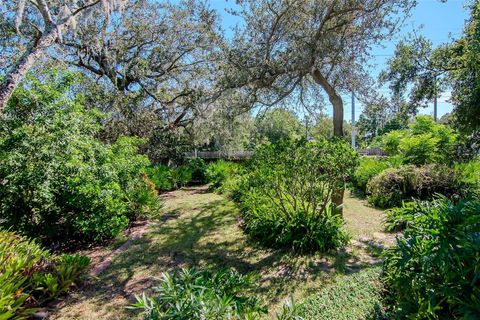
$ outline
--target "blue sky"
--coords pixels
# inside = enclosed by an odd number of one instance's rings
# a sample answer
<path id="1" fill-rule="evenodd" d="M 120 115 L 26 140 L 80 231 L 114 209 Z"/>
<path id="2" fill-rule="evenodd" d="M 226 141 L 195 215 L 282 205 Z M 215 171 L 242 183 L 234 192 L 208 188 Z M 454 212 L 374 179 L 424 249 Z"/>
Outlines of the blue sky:
<path id="1" fill-rule="evenodd" d="M 371 62 L 376 65 L 371 72 L 374 77 L 384 68 L 387 61 L 393 55 L 397 41 L 415 30 L 416 34 L 424 36 L 429 39 L 436 45 L 447 42 L 453 38 L 459 37 L 462 33 L 465 21 L 468 17 L 468 8 L 466 8 L 467 0 L 448 0 L 445 4 L 437 0 L 418 0 L 418 4 L 397 36 L 389 42 L 383 44 L 384 48 L 374 48 L 375 60 Z M 235 6 L 235 0 L 210 0 L 211 6 L 217 10 L 222 15 L 222 26 L 227 31 L 238 22 L 237 18 L 232 16 L 224 10 L 227 8 L 231 8 Z M 452 105 L 448 103 L 449 93 L 447 92 L 440 97 L 438 105 L 439 111 L 439 117 L 446 113 L 451 111 Z M 350 110 L 350 97 L 344 96 L 345 110 Z M 424 114 L 433 114 L 433 105 L 420 111 Z M 357 102 L 356 107 L 356 119 L 364 107 Z M 381 89 L 381 93 L 388 94 L 388 89 Z M 350 119 L 350 115 L 346 113 L 346 119 Z M 328 114 L 330 108 L 326 108 Z"/>

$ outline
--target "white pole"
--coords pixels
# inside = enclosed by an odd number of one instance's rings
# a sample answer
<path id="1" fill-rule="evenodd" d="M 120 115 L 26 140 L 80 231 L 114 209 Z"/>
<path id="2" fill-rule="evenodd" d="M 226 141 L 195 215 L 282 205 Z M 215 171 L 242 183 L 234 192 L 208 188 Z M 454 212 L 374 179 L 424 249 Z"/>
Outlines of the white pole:
<path id="1" fill-rule="evenodd" d="M 435 93 L 434 100 L 434 122 L 437 122 L 437 117 L 438 105 L 437 98 L 438 100 L 437 87 L 437 79 L 435 75 L 435 86 L 434 91 L 435 89 L 434 95 Z"/>
<path id="2" fill-rule="evenodd" d="M 352 131 L 351 136 L 351 143 L 353 148 L 356 148 L 355 125 L 355 98 L 354 93 L 352 90 L 351 103 L 352 107 L 351 111 L 352 115 L 351 122 Z"/>

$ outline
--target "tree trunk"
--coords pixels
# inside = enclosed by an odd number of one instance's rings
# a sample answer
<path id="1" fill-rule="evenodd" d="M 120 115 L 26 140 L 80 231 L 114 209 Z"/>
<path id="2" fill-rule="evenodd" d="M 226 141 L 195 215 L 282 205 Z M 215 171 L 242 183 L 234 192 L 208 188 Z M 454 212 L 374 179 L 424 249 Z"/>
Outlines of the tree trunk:
<path id="1" fill-rule="evenodd" d="M 344 137 L 343 129 L 344 111 L 342 98 L 330 84 L 326 78 L 321 74 L 319 70 L 315 69 L 312 73 L 312 75 L 316 83 L 320 85 L 326 92 L 333 107 L 333 124 L 334 136 L 339 137 Z M 338 208 L 338 212 L 341 217 L 343 217 L 343 209 L 344 187 L 334 191 L 332 195 L 332 201 L 336 206 Z"/>
<path id="2" fill-rule="evenodd" d="M 46 48 L 52 45 L 56 40 L 58 35 L 56 27 L 51 27 L 45 31 L 45 32 L 33 45 L 29 47 L 19 60 L 7 74 L 4 80 L 0 85 L 0 112 L 2 112 L 13 92 L 27 73 L 33 66 L 36 61 L 44 54 Z"/>

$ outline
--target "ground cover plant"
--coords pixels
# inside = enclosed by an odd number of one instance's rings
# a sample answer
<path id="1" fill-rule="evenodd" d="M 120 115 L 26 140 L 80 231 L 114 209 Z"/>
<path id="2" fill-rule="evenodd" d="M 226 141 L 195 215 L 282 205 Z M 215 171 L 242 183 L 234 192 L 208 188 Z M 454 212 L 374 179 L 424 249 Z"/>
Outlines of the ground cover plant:
<path id="1" fill-rule="evenodd" d="M 247 233 L 268 246 L 290 248 L 297 251 L 326 251 L 344 246 L 349 239 L 342 227 L 343 222 L 332 202 L 334 192 L 345 187 L 346 180 L 353 171 L 357 162 L 357 155 L 348 144 L 339 140 L 326 140 L 315 142 L 285 140 L 277 144 L 265 146 L 257 150 L 247 180 L 248 187 L 244 188 L 240 197 L 242 211 L 243 227 Z"/>
<path id="2" fill-rule="evenodd" d="M 301 301 L 296 315 L 302 319 L 331 320 L 329 319 L 342 320 L 384 319 L 386 315 L 384 308 L 383 294 L 384 286 L 380 279 L 381 270 L 378 268 L 371 268 L 360 272 L 349 277 L 345 276 L 341 276 L 331 284 L 314 294 Z"/>
<path id="3" fill-rule="evenodd" d="M 60 255 L 52 254 L 33 241 L 12 232 L 0 229 L 0 319 L 24 319 L 29 317 L 40 305 L 65 293 L 74 285 L 78 283 L 80 277 L 89 264 L 89 259 L 83 256 L 66 254 Z"/>
<path id="4" fill-rule="evenodd" d="M 480 201 L 476 199 L 466 199 L 455 203 L 445 198 L 441 198 L 429 203 L 417 203 L 413 215 L 408 223 L 403 237 L 397 239 L 396 245 L 387 250 L 385 255 L 384 272 L 385 281 L 393 303 L 392 313 L 394 318 L 431 319 L 475 319 L 480 313 L 480 282 L 478 274 L 480 244 L 478 240 L 478 235 L 480 231 Z"/>
<path id="5" fill-rule="evenodd" d="M 137 302 L 129 308 L 142 310 L 145 320 L 172 319 L 184 320 L 193 319 L 242 319 L 249 318 L 253 319 L 266 312 L 265 308 L 261 306 L 259 301 L 248 293 L 254 286 L 254 279 L 250 276 L 244 276 L 233 270 L 224 269 L 214 272 L 206 270 L 201 271 L 192 268 L 181 270 L 172 274 L 168 273 L 163 273 L 161 285 L 155 289 L 156 293 L 154 297 L 141 296 L 136 298 Z"/>
<path id="6" fill-rule="evenodd" d="M 103 115 L 95 108 L 87 110 L 82 106 L 82 97 L 78 95 L 73 97 L 69 89 L 75 82 L 76 74 L 53 69 L 45 72 L 41 80 L 32 76 L 27 83 L 16 91 L 5 110 L 5 115 L 0 121 L 0 192 L 0 223 L 4 226 L 39 238 L 46 242 L 60 241 L 65 242 L 70 239 L 95 240 L 113 237 L 126 228 L 130 220 L 141 214 L 154 213 L 160 207 L 157 195 L 142 175 L 142 171 L 150 163 L 145 156 L 138 154 L 138 147 L 142 141 L 133 137 L 124 137 L 111 144 L 103 143 L 94 136 L 99 132 Z"/>

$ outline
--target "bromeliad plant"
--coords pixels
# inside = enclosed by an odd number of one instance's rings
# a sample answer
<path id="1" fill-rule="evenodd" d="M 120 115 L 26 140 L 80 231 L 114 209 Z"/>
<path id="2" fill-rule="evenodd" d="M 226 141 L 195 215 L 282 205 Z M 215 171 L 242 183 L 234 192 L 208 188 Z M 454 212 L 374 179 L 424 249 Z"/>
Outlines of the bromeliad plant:
<path id="1" fill-rule="evenodd" d="M 353 171 L 357 163 L 357 153 L 346 143 L 339 140 L 326 140 L 315 142 L 285 140 L 273 145 L 267 145 L 257 150 L 252 167 L 253 169 L 248 178 L 249 184 L 241 197 L 241 201 L 243 212 L 243 224 L 246 232 L 266 245 L 276 247 L 288 247 L 298 251 L 325 251 L 340 247 L 346 244 L 348 237 L 342 229 L 343 222 L 332 202 L 332 197 L 336 191 L 345 187 L 346 181 Z"/>
<path id="2" fill-rule="evenodd" d="M 128 309 L 142 310 L 145 320 L 174 319 L 179 320 L 202 319 L 215 320 L 252 318 L 265 313 L 266 309 L 262 307 L 256 298 L 249 296 L 248 292 L 253 288 L 253 277 L 249 275 L 245 276 L 233 270 L 223 269 L 216 272 L 205 270 L 201 271 L 192 268 L 173 273 L 164 273 L 161 285 L 156 290 L 156 296 L 152 298 L 145 295 L 137 298 L 137 302 Z"/>
<path id="3" fill-rule="evenodd" d="M 77 255 L 54 255 L 43 249 L 36 243 L 12 232 L 0 230 L 0 319 L 26 319 L 30 314 L 35 311 L 37 306 L 66 292 L 80 279 L 82 274 L 89 264 L 89 258 Z"/>

